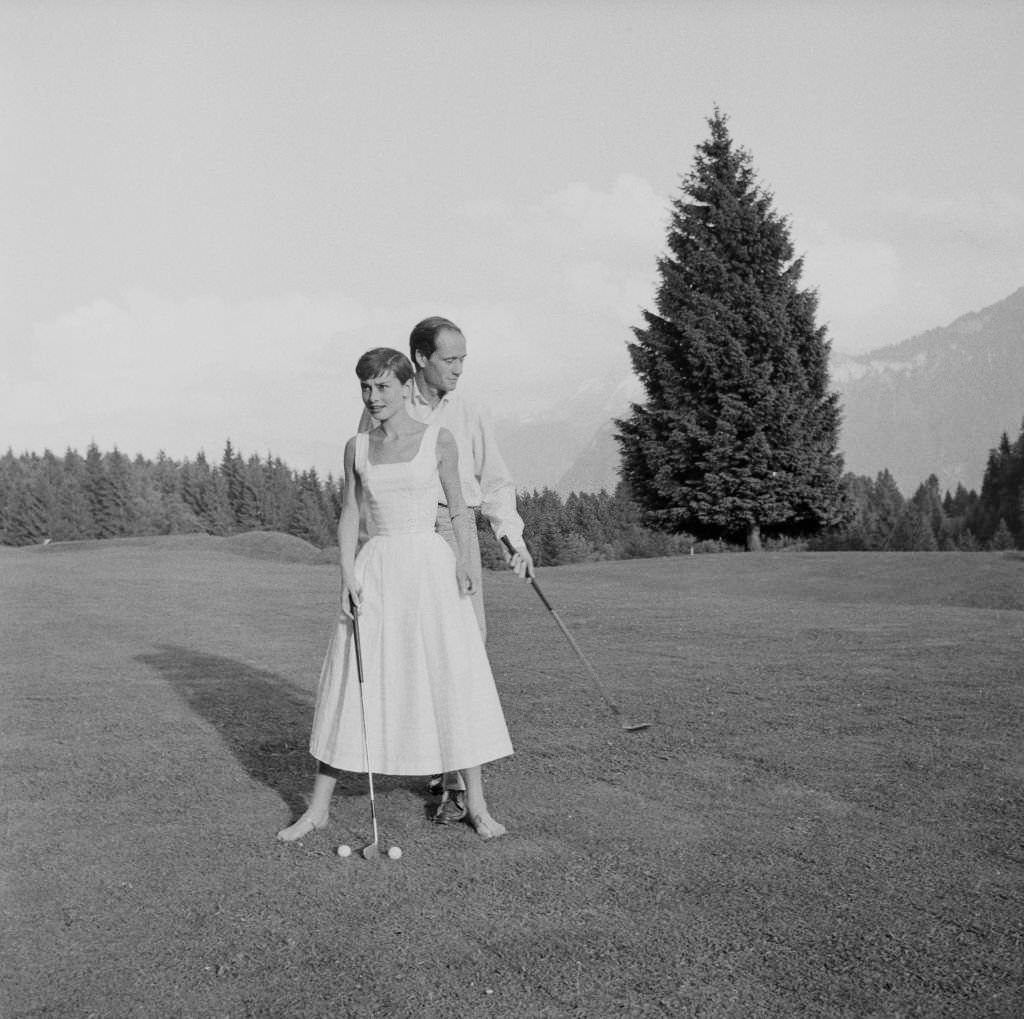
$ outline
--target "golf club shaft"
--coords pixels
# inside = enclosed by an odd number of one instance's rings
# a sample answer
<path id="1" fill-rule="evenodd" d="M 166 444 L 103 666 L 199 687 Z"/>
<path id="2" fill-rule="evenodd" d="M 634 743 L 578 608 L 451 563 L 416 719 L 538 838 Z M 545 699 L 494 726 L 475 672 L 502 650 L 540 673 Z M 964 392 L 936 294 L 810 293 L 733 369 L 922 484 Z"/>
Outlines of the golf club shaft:
<path id="1" fill-rule="evenodd" d="M 370 758 L 366 722 L 366 710 L 364 694 L 364 672 L 360 629 L 358 619 L 358 608 L 350 595 L 350 607 L 352 615 L 354 641 L 360 701 L 364 758 L 367 769 L 373 838 L 373 845 L 377 846 L 379 839 L 377 819 L 376 815 L 372 767 Z"/>
<path id="2" fill-rule="evenodd" d="M 610 697 L 606 691 L 596 671 L 587 658 L 573 636 L 541 589 L 535 576 L 531 574 L 528 578 L 535 591 L 548 611 L 551 615 L 583 665 L 602 698 L 615 715 L 621 717 L 621 710 Z M 516 551 L 507 536 L 502 536 L 501 540 L 510 554 L 514 555 Z"/>

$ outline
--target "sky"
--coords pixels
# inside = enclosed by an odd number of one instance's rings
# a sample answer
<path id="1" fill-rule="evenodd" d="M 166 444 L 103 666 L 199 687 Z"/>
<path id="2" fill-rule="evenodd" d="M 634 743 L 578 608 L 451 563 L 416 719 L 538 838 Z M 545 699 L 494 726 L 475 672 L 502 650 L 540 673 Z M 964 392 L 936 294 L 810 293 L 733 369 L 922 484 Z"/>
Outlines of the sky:
<path id="1" fill-rule="evenodd" d="M 854 354 L 894 343 L 1001 300 L 1024 284 L 1024 5 L 1015 0 L 773 0 L 562 0 L 313 2 L 309 0 L 0 0 L 0 451 L 119 449 L 128 455 L 219 458 L 227 439 L 245 455 L 278 456 L 295 469 L 338 473 L 343 442 L 354 431 L 360 405 L 353 365 L 363 350 L 382 345 L 406 349 L 410 328 L 425 315 L 443 314 L 463 327 L 470 351 L 462 384 L 499 418 L 544 412 L 596 377 L 627 377 L 630 331 L 653 300 L 669 210 L 717 105 L 784 216 L 835 350 Z"/>

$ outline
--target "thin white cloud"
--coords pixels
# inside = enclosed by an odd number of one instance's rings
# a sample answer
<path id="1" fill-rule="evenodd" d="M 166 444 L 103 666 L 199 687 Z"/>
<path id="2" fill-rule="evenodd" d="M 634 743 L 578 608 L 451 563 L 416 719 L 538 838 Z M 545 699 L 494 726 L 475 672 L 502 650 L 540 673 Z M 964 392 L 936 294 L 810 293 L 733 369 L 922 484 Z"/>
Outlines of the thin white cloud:
<path id="1" fill-rule="evenodd" d="M 869 316 L 898 302 L 903 280 L 903 272 L 899 254 L 893 246 L 879 239 L 850 237 L 830 233 L 810 245 L 805 256 L 804 283 L 818 290 L 821 312 L 825 318 L 846 322 Z"/>
<path id="2" fill-rule="evenodd" d="M 655 251 L 664 245 L 669 203 L 665 196 L 658 194 L 645 178 L 625 173 L 616 179 L 609 190 L 598 189 L 585 182 L 574 182 L 545 201 L 544 208 L 552 214 L 578 223 L 588 237 L 631 242 Z"/>
<path id="3" fill-rule="evenodd" d="M 1020 241 L 1024 234 L 1024 195 L 999 189 L 987 191 L 970 190 L 943 194 L 889 190 L 879 196 L 879 211 L 902 233 L 914 233 L 956 244 L 963 244 L 966 240 L 982 248 L 1006 245 L 1008 241 Z"/>
<path id="4" fill-rule="evenodd" d="M 626 328 L 639 324 L 641 309 L 653 307 L 654 291 L 654 274 L 643 275 L 629 272 L 605 262 L 594 260 L 572 264 L 566 271 L 568 290 L 580 308 L 591 314 L 595 312 L 607 315 Z"/>
<path id="5" fill-rule="evenodd" d="M 348 298 L 287 295 L 236 304 L 203 298 L 175 301 L 138 291 L 117 300 L 98 300 L 35 328 L 26 373 L 7 380 L 0 420 L 0 432 L 15 449 L 83 448 L 90 442 L 150 456 L 161 448 L 181 457 L 203 449 L 217 452 L 225 439 L 245 437 L 251 452 L 286 451 L 302 458 L 305 446 L 337 428 L 334 417 L 343 408 L 354 423 L 358 412 L 358 389 L 345 375 L 368 344 L 363 335 L 371 316 Z"/>

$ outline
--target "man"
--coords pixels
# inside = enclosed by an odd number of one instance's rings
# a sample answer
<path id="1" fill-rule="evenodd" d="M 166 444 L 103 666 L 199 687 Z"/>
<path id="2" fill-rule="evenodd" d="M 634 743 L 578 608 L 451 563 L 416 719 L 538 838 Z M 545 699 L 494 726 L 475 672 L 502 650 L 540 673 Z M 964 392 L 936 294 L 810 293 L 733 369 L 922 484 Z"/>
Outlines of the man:
<path id="1" fill-rule="evenodd" d="M 475 404 L 456 391 L 467 355 L 466 341 L 460 329 L 448 319 L 434 316 L 417 323 L 410 335 L 410 357 L 416 370 L 408 413 L 417 420 L 446 427 L 453 435 L 458 446 L 460 479 L 467 507 L 484 514 L 497 538 L 507 537 L 516 551 L 505 559 L 521 579 L 533 575 L 533 561 L 523 539 L 523 522 L 517 511 L 515 486 L 500 452 L 490 420 Z M 432 787 L 443 786 L 443 798 L 434 819 L 439 823 L 450 823 L 466 816 L 463 798 L 464 783 L 459 773 L 450 773 L 431 783 Z M 486 622 L 482 590 L 482 570 L 476 527 L 472 529 L 473 552 L 469 569 L 474 583 L 471 597 L 482 636 L 486 642 Z M 439 490 L 436 530 L 456 550 L 455 536 L 443 493 Z M 372 423 L 365 410 L 359 430 L 368 430 Z"/>

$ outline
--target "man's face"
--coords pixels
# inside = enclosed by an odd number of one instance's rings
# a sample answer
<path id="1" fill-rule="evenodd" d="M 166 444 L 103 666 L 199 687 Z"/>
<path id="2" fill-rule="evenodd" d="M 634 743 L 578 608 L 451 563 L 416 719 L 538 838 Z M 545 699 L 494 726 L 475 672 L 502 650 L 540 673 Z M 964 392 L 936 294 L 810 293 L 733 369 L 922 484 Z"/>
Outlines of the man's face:
<path id="1" fill-rule="evenodd" d="M 466 357 L 466 342 L 462 334 L 445 328 L 437 334 L 435 349 L 428 359 L 417 354 L 417 361 L 426 385 L 441 395 L 454 390 L 462 373 L 464 361 Z"/>

